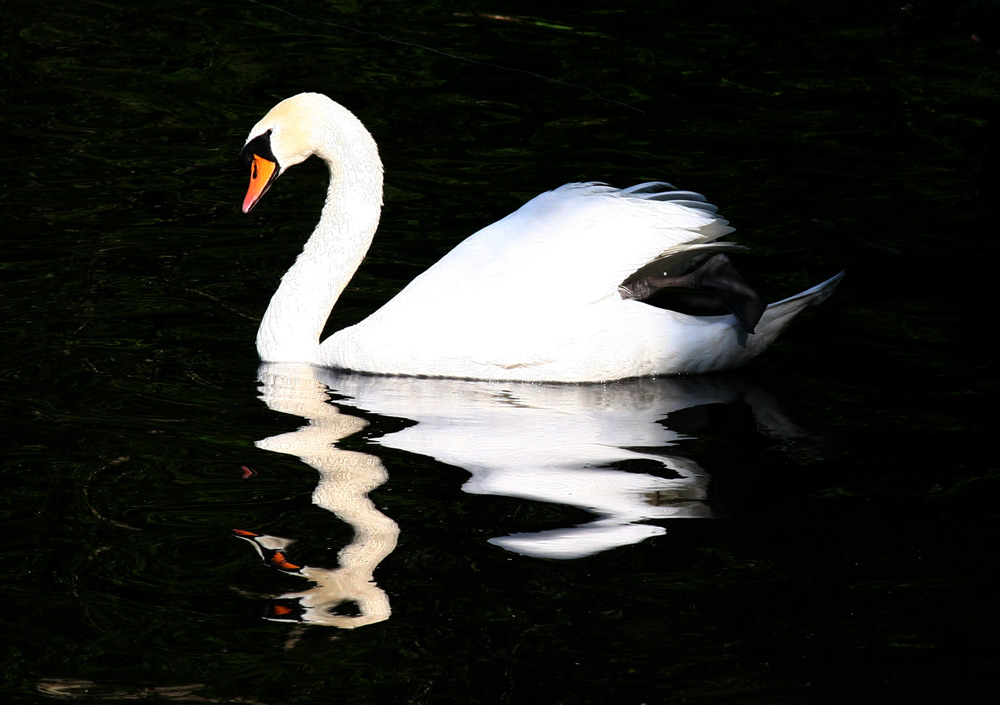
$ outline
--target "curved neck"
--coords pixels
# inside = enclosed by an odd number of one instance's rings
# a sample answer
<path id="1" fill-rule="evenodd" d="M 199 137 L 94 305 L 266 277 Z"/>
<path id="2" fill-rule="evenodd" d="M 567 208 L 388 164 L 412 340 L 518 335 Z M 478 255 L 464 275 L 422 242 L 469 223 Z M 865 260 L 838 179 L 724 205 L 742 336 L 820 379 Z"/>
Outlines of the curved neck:
<path id="1" fill-rule="evenodd" d="M 326 139 L 314 152 L 329 165 L 330 184 L 320 220 L 293 266 L 285 273 L 263 317 L 257 336 L 257 349 L 262 360 L 272 362 L 311 362 L 315 360 L 322 331 L 334 305 L 359 266 L 370 246 L 378 225 L 382 203 L 382 166 L 374 140 L 355 117 L 343 109 L 345 115 L 331 116 L 339 120 L 329 131 Z"/>

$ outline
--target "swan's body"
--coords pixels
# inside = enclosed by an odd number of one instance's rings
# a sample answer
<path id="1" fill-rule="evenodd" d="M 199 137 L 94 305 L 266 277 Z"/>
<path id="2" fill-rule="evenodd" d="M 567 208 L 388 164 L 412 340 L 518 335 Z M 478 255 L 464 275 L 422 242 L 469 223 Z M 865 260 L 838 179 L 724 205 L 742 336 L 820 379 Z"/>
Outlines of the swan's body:
<path id="1" fill-rule="evenodd" d="M 368 318 L 319 342 L 320 334 L 332 308 L 367 252 L 379 221 L 382 193 L 382 168 L 374 140 L 357 118 L 339 104 L 319 94 L 302 94 L 279 103 L 251 130 L 243 156 L 252 162 L 252 179 L 243 210 L 250 210 L 277 175 L 315 153 L 329 165 L 332 180 L 319 224 L 272 298 L 257 335 L 260 358 L 270 362 L 300 362 L 372 373 L 537 381 L 598 381 L 659 374 L 698 373 L 737 367 L 764 350 L 800 310 L 827 297 L 841 276 L 767 307 L 756 326 L 732 315 L 694 316 L 654 307 L 629 296 L 629 281 L 660 282 L 684 272 L 695 259 L 715 251 L 740 249 L 717 239 L 733 230 L 699 194 L 671 190 L 666 184 L 645 184 L 621 191 L 601 184 L 569 184 L 534 198 L 512 214 L 469 237 Z"/>

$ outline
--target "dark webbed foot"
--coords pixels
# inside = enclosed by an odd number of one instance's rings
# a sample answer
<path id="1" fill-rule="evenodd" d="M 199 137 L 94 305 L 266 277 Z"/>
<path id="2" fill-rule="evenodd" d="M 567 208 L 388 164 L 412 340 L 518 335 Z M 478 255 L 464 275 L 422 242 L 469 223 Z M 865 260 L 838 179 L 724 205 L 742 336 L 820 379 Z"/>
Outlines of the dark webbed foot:
<path id="1" fill-rule="evenodd" d="M 623 297 L 644 300 L 663 289 L 676 288 L 693 290 L 686 298 L 690 301 L 694 301 L 700 309 L 720 313 L 724 310 L 734 315 L 747 332 L 752 334 L 767 305 L 733 267 L 725 254 L 716 254 L 694 270 L 682 276 L 670 277 L 649 276 L 623 284 L 620 288 Z"/>

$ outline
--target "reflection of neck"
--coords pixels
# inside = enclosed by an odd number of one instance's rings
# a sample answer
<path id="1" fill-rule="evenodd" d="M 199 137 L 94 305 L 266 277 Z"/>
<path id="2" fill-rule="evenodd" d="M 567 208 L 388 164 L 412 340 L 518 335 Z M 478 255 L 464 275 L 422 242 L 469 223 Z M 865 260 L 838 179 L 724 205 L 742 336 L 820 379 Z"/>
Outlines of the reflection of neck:
<path id="1" fill-rule="evenodd" d="M 375 507 L 367 494 L 387 480 L 387 473 L 379 458 L 364 453 L 339 449 L 333 443 L 362 429 L 367 424 L 363 420 L 342 414 L 329 403 L 325 387 L 316 380 L 311 366 L 283 366 L 262 367 L 262 397 L 271 409 L 307 418 L 310 423 L 294 432 L 266 438 L 256 444 L 264 449 L 297 456 L 320 472 L 320 481 L 313 495 L 314 503 L 332 512 L 355 530 L 355 538 L 337 554 L 340 565 L 336 570 L 306 567 L 299 572 L 317 584 L 308 591 L 283 596 L 300 599 L 306 609 L 303 620 L 347 629 L 384 620 L 391 614 L 386 594 L 373 582 L 373 572 L 380 562 L 395 548 L 399 531 L 398 526 Z M 351 617 L 331 614 L 330 609 L 343 602 L 355 602 L 361 616 Z"/>

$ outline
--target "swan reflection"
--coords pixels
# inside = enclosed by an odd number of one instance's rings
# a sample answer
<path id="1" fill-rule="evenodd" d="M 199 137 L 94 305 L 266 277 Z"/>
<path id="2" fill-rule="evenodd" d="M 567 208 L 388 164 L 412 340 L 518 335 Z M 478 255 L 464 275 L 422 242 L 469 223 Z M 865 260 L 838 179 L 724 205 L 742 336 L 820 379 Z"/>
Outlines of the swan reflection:
<path id="1" fill-rule="evenodd" d="M 294 617 L 303 621 L 347 628 L 352 628 L 384 620 L 390 615 L 388 597 L 374 582 L 373 570 L 396 546 L 399 530 L 397 524 L 378 510 L 367 495 L 389 478 L 380 459 L 374 455 L 337 448 L 336 442 L 363 429 L 368 424 L 363 420 L 343 413 L 329 403 L 329 393 L 317 370 L 306 366 L 262 366 L 260 373 L 261 397 L 271 409 L 304 418 L 309 422 L 295 431 L 262 439 L 255 444 L 260 448 L 296 456 L 319 472 L 319 481 L 312 497 L 315 504 L 329 511 L 352 527 L 354 534 L 352 542 L 338 553 L 339 566 L 335 569 L 296 565 L 287 559 L 285 551 L 293 540 L 241 531 L 236 534 L 251 541 L 273 566 L 308 578 L 317 585 L 311 590 L 281 596 L 270 616 L 274 618 Z M 332 611 L 348 601 L 357 607 L 360 615 L 340 615 Z M 289 606 L 289 600 L 297 603 L 294 610 Z"/>
<path id="2" fill-rule="evenodd" d="M 389 478 L 378 455 L 340 449 L 335 443 L 368 425 L 349 413 L 350 408 L 413 421 L 414 425 L 371 439 L 374 444 L 422 455 L 465 469 L 470 475 L 462 490 L 474 494 L 503 496 L 576 507 L 594 515 L 593 520 L 559 529 L 491 537 L 488 542 L 517 554 L 554 559 L 580 558 L 665 533 L 664 527 L 649 521 L 711 516 L 707 500 L 708 476 L 694 461 L 667 451 L 686 435 L 669 428 L 669 414 L 700 405 L 747 401 L 763 434 L 786 437 L 807 435 L 785 419 L 769 395 L 730 376 L 658 379 L 643 378 L 604 384 L 574 385 L 372 376 L 292 364 L 267 364 L 260 366 L 261 398 L 273 410 L 301 417 L 308 422 L 296 431 L 259 440 L 258 447 L 297 456 L 321 474 L 312 500 L 350 525 L 356 534 L 351 544 L 340 551 L 338 569 L 300 567 L 286 559 L 288 539 L 246 534 L 275 565 L 316 582 L 312 590 L 281 596 L 301 603 L 298 619 L 349 628 L 384 620 L 391 614 L 387 597 L 372 579 L 375 568 L 395 547 L 400 528 L 373 505 L 367 494 Z M 337 604 L 352 602 L 360 614 L 349 616 L 332 613 Z"/>

